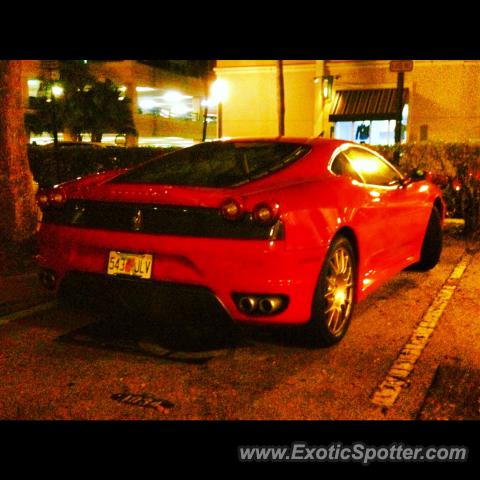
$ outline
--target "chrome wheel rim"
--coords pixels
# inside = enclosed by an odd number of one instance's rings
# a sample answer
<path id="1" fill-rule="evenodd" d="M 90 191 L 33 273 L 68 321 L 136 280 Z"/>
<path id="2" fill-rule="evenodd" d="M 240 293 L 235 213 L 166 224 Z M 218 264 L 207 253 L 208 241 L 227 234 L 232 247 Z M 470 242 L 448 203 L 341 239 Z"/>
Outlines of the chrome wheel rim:
<path id="1" fill-rule="evenodd" d="M 339 247 L 333 253 L 328 263 L 328 267 L 326 279 L 325 307 L 326 325 L 330 333 L 335 336 L 340 336 L 349 317 L 352 309 L 353 301 L 354 272 L 352 259 L 349 251 L 343 247 Z"/>

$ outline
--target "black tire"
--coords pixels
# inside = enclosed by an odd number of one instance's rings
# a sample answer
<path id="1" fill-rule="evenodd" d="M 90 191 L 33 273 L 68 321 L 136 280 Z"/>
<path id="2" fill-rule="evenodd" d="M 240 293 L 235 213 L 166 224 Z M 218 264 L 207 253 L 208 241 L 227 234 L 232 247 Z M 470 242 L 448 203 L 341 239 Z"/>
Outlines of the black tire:
<path id="1" fill-rule="evenodd" d="M 435 267 L 439 262 L 442 250 L 443 240 L 443 236 L 441 222 L 441 217 L 439 211 L 434 207 L 431 213 L 422 245 L 420 261 L 412 266 L 412 270 L 427 271 Z"/>
<path id="2" fill-rule="evenodd" d="M 344 336 L 349 326 L 352 317 L 355 298 L 356 274 L 356 261 L 354 252 L 351 244 L 348 239 L 342 236 L 338 236 L 332 242 L 322 267 L 315 291 L 312 306 L 311 318 L 306 327 L 306 343 L 312 346 L 331 346 L 339 342 Z M 351 263 L 351 287 L 347 287 L 348 294 L 344 296 L 349 300 L 349 305 L 345 307 L 344 316 L 341 327 L 334 333 L 329 325 L 331 319 L 327 313 L 327 309 L 332 306 L 327 298 L 330 283 L 328 279 L 335 275 L 331 264 L 338 250 L 343 252 L 348 256 Z"/>

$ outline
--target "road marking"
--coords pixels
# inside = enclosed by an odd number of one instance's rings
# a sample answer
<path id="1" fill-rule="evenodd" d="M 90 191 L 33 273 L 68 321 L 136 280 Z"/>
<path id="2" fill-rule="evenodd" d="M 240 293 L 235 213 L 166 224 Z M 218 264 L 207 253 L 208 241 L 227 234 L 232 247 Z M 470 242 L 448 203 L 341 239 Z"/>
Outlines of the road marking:
<path id="1" fill-rule="evenodd" d="M 447 225 L 463 226 L 465 224 L 465 220 L 464 219 L 456 218 L 447 218 L 444 220 L 444 224 Z"/>
<path id="2" fill-rule="evenodd" d="M 53 301 L 45 303 L 26 309 L 16 312 L 0 317 L 0 326 L 8 323 L 11 321 L 16 320 L 44 311 L 51 309 L 57 305 L 57 301 L 53 300 Z"/>
<path id="3" fill-rule="evenodd" d="M 460 280 L 472 258 L 472 255 L 467 253 L 462 258 L 443 285 L 425 314 L 415 329 L 409 340 L 405 345 L 391 367 L 385 378 L 380 384 L 372 396 L 371 400 L 374 405 L 390 408 L 396 400 L 402 389 L 407 387 L 410 382 L 408 378 L 413 370 L 416 362 L 427 344 L 435 328 L 458 285 Z"/>

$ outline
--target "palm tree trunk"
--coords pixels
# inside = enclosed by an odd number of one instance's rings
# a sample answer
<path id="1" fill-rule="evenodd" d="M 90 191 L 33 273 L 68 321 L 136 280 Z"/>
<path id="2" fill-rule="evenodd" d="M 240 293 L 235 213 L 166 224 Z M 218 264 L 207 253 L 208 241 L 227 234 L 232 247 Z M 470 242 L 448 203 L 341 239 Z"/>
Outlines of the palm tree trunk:
<path id="1" fill-rule="evenodd" d="M 6 241 L 21 242 L 30 238 L 34 233 L 36 222 L 36 211 L 33 178 L 28 162 L 27 139 L 24 126 L 24 114 L 22 106 L 22 85 L 21 70 L 22 66 L 20 60 L 10 60 L 8 61 L 0 61 L 0 241 Z"/>

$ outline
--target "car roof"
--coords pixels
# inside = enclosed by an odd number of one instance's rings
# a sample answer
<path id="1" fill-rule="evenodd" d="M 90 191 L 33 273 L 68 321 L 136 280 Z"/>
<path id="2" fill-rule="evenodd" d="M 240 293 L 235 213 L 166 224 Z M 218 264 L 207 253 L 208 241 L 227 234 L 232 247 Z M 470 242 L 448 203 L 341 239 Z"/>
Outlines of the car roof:
<path id="1" fill-rule="evenodd" d="M 260 136 L 258 137 L 230 137 L 218 140 L 222 142 L 229 143 L 242 142 L 240 143 L 257 142 L 272 142 L 293 143 L 297 143 L 309 145 L 324 145 L 339 146 L 346 143 L 352 143 L 345 140 L 334 139 L 319 137 L 307 137 L 279 136 Z"/>

